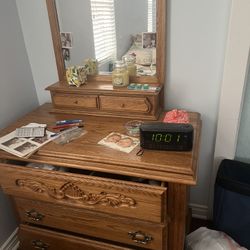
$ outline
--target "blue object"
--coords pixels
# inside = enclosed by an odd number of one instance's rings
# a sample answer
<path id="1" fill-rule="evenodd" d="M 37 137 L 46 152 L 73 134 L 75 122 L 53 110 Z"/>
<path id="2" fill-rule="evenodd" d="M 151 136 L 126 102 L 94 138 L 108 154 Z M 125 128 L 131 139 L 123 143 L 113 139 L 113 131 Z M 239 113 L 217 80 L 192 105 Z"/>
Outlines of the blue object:
<path id="1" fill-rule="evenodd" d="M 72 120 L 64 120 L 58 121 L 57 120 L 56 125 L 71 124 L 74 123 L 78 123 L 82 122 L 82 120 L 76 119 Z"/>
<path id="2" fill-rule="evenodd" d="M 219 231 L 223 231 L 234 239 L 238 243 L 250 250 L 250 164 L 245 163 L 233 160 L 229 160 L 225 159 L 220 164 L 215 183 L 214 202 L 213 221 L 215 229 Z"/>

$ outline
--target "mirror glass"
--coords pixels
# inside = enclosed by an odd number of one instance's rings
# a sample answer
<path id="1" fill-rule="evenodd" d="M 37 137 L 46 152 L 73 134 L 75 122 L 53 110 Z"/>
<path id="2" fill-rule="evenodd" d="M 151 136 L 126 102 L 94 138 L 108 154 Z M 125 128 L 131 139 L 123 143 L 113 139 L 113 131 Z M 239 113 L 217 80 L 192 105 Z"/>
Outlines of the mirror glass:
<path id="1" fill-rule="evenodd" d="M 84 65 L 86 59 L 90 58 L 98 60 L 98 69 L 100 75 L 108 75 L 112 71 L 115 60 L 125 60 L 129 57 L 134 59 L 137 67 L 136 74 L 140 76 L 156 76 L 156 4 L 157 0 L 76 0 L 72 1 L 64 0 L 57 0 L 56 4 L 61 36 L 63 57 L 66 67 L 77 65 Z"/>

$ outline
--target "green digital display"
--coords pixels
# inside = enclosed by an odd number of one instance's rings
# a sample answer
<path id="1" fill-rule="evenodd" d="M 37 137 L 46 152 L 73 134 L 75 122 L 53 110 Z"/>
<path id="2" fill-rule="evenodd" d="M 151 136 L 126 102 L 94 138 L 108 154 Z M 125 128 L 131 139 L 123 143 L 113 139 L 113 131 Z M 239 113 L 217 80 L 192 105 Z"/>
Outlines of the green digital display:
<path id="1" fill-rule="evenodd" d="M 179 143 L 181 140 L 181 134 L 167 133 L 152 133 L 151 140 L 152 142 L 167 143 L 172 143 L 174 142 Z"/>
<path id="2" fill-rule="evenodd" d="M 158 122 L 154 122 L 152 123 L 145 123 L 140 126 L 140 144 L 142 148 L 147 149 L 166 150 L 170 150 L 187 151 L 192 150 L 193 138 L 193 128 L 191 124 L 170 124 Z"/>

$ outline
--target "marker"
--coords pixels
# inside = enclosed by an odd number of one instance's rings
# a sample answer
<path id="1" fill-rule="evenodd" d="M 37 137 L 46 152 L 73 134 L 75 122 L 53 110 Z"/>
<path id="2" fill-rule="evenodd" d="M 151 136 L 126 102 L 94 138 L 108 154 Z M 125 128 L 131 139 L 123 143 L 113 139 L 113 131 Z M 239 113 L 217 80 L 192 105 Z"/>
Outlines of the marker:
<path id="1" fill-rule="evenodd" d="M 50 136 L 50 137 L 54 137 L 60 134 L 61 133 L 55 133 Z"/>
<path id="2" fill-rule="evenodd" d="M 79 119 L 74 119 L 72 120 L 65 120 L 57 121 L 56 124 L 57 125 L 70 124 L 75 123 L 79 123 L 83 121 Z"/>
<path id="3" fill-rule="evenodd" d="M 69 128 L 75 126 L 82 126 L 82 123 L 72 123 L 66 124 L 68 123 L 64 124 L 63 124 L 52 127 L 52 129 L 58 129 Z"/>

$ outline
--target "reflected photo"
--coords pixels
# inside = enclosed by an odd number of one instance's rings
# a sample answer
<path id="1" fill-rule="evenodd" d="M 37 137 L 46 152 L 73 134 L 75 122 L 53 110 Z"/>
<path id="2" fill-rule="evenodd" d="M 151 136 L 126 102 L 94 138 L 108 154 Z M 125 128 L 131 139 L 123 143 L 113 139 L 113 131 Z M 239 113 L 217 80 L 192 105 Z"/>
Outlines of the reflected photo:
<path id="1" fill-rule="evenodd" d="M 146 32 L 142 33 L 142 44 L 143 48 L 156 48 L 156 32 Z"/>

